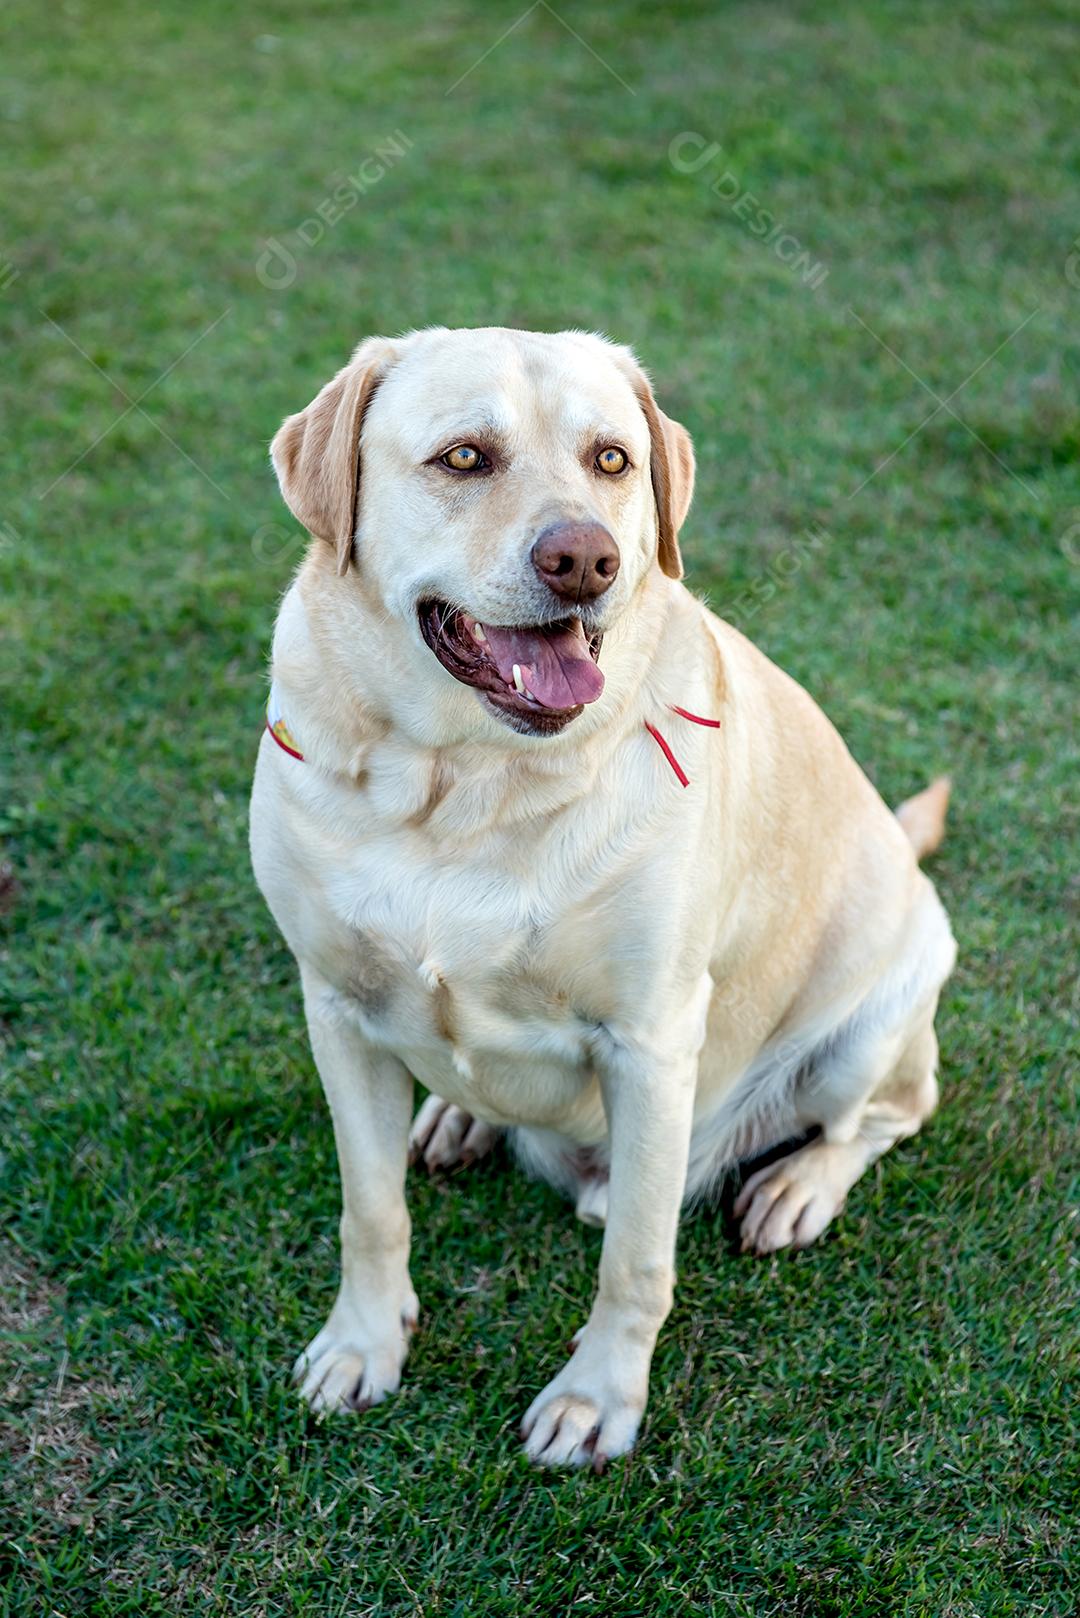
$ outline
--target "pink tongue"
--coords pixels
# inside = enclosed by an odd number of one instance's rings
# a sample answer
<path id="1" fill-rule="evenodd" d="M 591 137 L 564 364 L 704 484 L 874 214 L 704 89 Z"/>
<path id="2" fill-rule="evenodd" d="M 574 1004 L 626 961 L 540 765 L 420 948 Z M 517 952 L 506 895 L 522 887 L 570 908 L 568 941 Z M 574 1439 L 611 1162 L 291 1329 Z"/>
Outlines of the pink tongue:
<path id="1" fill-rule="evenodd" d="M 580 622 L 576 620 L 573 627 L 550 631 L 504 628 L 484 626 L 489 652 L 503 678 L 513 686 L 513 664 L 519 665 L 522 679 L 528 692 L 544 707 L 555 709 L 569 708 L 594 701 L 603 691 L 604 677 L 592 657 Z"/>

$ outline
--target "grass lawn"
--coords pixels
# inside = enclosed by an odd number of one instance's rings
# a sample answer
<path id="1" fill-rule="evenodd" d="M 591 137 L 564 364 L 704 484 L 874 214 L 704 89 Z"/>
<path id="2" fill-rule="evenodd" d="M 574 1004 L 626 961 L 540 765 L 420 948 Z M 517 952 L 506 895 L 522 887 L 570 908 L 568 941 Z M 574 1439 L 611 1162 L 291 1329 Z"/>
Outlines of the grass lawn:
<path id="1" fill-rule="evenodd" d="M 1077 1294 L 1069 1217 L 1076 1193 L 1076 935 L 1070 924 L 1068 787 L 1075 784 L 1075 614 L 1080 576 L 1080 110 L 1075 81 L 1080 5 L 879 0 L 741 4 L 482 5 L 212 4 L 8 0 L 0 98 L 9 177 L 0 269 L 2 739 L 0 933 L 6 1434 L 1 1447 L 4 1615 L 676 1614 L 972 1617 L 1069 1613 L 1070 1536 L 1076 1525 Z M 891 801 L 948 767 L 957 779 L 950 838 L 932 866 L 961 944 L 942 1010 L 943 1104 L 933 1124 L 868 1174 L 819 1248 L 760 1264 L 736 1257 L 722 1209 L 688 1220 L 639 1452 L 601 1477 L 536 1474 L 520 1457 L 515 1424 L 587 1310 L 600 1238 L 501 1158 L 472 1177 L 412 1184 L 413 1274 L 424 1312 L 401 1396 L 363 1418 L 321 1426 L 298 1407 L 286 1371 L 334 1295 L 338 1190 L 331 1131 L 305 1040 L 294 968 L 248 872 L 246 813 L 273 612 L 304 542 L 275 492 L 265 448 L 282 415 L 305 404 L 362 335 L 431 323 L 598 327 L 634 344 L 698 444 L 701 480 L 684 541 L 692 582 L 813 692 Z"/>

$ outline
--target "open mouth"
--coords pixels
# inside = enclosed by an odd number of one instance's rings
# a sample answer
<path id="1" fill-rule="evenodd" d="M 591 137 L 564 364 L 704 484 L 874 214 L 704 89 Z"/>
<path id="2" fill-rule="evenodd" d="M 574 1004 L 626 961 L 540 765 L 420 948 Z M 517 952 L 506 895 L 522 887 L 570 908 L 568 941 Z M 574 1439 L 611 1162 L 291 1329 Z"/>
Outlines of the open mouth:
<path id="1" fill-rule="evenodd" d="M 600 697 L 605 680 L 597 664 L 603 633 L 587 635 L 581 620 L 573 616 L 533 627 L 508 627 L 485 624 L 443 601 L 429 600 L 419 606 L 419 623 L 424 639 L 445 669 L 458 680 L 477 689 L 495 711 L 519 732 L 547 736 L 557 733 L 581 713 L 584 706 Z"/>

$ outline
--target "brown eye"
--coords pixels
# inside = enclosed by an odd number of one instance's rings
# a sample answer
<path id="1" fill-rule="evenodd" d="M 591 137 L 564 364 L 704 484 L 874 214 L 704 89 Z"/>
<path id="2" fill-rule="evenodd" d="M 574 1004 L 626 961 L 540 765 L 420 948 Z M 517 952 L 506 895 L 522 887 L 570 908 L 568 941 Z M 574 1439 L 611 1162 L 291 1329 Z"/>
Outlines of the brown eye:
<path id="1" fill-rule="evenodd" d="M 623 471 L 627 464 L 627 457 L 621 449 L 612 446 L 601 450 L 596 457 L 595 464 L 598 470 L 607 474 L 617 474 Z"/>
<path id="2" fill-rule="evenodd" d="M 441 458 L 442 462 L 451 469 L 466 472 L 479 469 L 485 464 L 483 455 L 475 446 L 465 444 L 456 446 L 445 453 Z"/>

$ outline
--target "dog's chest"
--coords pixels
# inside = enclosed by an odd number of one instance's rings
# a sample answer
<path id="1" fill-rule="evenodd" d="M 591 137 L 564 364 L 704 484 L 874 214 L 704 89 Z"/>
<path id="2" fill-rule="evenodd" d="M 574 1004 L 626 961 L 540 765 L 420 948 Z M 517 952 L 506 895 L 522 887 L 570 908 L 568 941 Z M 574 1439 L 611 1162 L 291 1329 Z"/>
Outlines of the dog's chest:
<path id="1" fill-rule="evenodd" d="M 611 1013 L 607 958 L 588 900 L 555 908 L 543 899 L 544 883 L 506 861 L 417 857 L 415 846 L 390 836 L 358 851 L 336 880 L 332 906 L 345 928 L 333 978 L 370 1042 L 395 1052 L 425 1084 L 485 1117 L 543 1121 L 563 1117 L 590 1082 L 589 1039 L 598 1022 Z"/>

